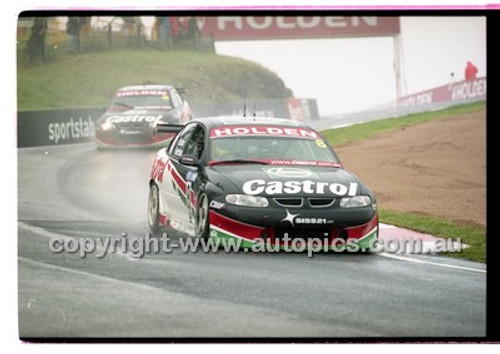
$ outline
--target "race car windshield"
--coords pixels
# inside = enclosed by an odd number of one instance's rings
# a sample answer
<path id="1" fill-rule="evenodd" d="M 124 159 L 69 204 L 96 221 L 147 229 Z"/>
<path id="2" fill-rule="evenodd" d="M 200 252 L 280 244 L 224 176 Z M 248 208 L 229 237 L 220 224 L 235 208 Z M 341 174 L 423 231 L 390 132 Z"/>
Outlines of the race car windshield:
<path id="1" fill-rule="evenodd" d="M 123 109 L 124 107 L 131 109 L 141 107 L 154 107 L 171 108 L 171 103 L 169 95 L 160 96 L 158 95 L 152 95 L 150 96 L 143 95 L 139 96 L 135 96 L 118 97 L 112 102 L 111 108 L 116 108 Z"/>
<path id="2" fill-rule="evenodd" d="M 340 164 L 338 158 L 328 147 L 322 139 L 312 139 L 281 137 L 226 137 L 211 139 L 211 157 L 209 160 L 214 163 L 225 161 L 236 161 L 240 160 L 245 161 L 269 161 L 274 164 L 279 164 L 281 160 L 285 163 L 292 160 L 299 161 L 323 162 L 333 164 Z"/>

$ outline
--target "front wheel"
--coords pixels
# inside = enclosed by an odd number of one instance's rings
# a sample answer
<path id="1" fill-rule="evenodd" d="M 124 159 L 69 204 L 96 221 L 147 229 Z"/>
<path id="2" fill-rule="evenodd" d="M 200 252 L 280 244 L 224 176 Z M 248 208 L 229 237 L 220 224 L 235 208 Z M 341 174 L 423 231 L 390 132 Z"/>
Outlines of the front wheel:
<path id="1" fill-rule="evenodd" d="M 149 227 L 152 233 L 156 233 L 160 230 L 161 226 L 159 222 L 160 217 L 159 206 L 159 192 L 158 187 L 154 182 L 150 186 L 148 200 L 148 221 Z"/>
<path id="2" fill-rule="evenodd" d="M 196 236 L 204 239 L 208 239 L 209 235 L 209 204 L 208 197 L 204 194 L 202 194 L 199 200 L 196 221 Z"/>

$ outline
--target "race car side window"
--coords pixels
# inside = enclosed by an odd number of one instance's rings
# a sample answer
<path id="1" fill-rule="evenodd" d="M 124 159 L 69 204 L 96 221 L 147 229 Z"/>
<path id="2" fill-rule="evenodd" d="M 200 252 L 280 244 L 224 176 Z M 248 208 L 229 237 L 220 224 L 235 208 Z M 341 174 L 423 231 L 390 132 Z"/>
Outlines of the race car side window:
<path id="1" fill-rule="evenodd" d="M 193 155 L 200 159 L 203 152 L 204 144 L 204 131 L 202 127 L 198 125 L 188 140 L 185 146 L 183 153 L 185 155 Z"/>
<path id="2" fill-rule="evenodd" d="M 174 90 L 171 91 L 171 96 L 173 104 L 174 107 L 178 107 L 182 106 L 182 99 L 178 93 Z"/>
<path id="3" fill-rule="evenodd" d="M 198 125 L 196 124 L 189 124 L 178 134 L 173 143 L 170 147 L 169 152 L 171 154 L 178 158 L 179 158 L 183 155 L 186 144 L 189 139 Z"/>

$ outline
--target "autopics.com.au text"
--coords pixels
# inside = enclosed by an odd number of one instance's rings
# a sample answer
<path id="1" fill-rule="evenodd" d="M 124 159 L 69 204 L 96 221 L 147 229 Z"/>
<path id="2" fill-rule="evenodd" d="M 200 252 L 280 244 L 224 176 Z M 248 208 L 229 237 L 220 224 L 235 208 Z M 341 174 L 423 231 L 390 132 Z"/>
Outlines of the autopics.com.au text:
<path id="1" fill-rule="evenodd" d="M 308 257 L 312 257 L 314 253 L 325 252 L 364 252 L 368 251 L 372 253 L 382 252 L 395 253 L 460 252 L 463 247 L 460 239 L 436 239 L 431 247 L 420 239 L 386 240 L 374 240 L 368 249 L 361 249 L 355 239 L 310 239 L 290 238 L 285 234 L 283 239 L 257 239 L 249 246 L 243 247 L 244 240 L 237 238 L 213 238 L 205 239 L 193 237 L 184 237 L 172 239 L 165 233 L 160 237 L 154 237 L 147 233 L 142 237 L 131 237 L 123 232 L 120 237 L 82 237 L 78 238 L 65 236 L 50 238 L 48 246 L 51 252 L 58 254 L 66 253 L 75 254 L 83 258 L 90 254 L 98 258 L 102 258 L 109 254 L 124 254 L 136 258 L 141 258 L 147 254 L 170 253 L 174 250 L 179 250 L 184 253 L 194 253 L 200 251 L 205 253 L 230 252 L 244 251 L 245 253 L 270 252 L 295 252 L 302 253 L 307 252 Z"/>

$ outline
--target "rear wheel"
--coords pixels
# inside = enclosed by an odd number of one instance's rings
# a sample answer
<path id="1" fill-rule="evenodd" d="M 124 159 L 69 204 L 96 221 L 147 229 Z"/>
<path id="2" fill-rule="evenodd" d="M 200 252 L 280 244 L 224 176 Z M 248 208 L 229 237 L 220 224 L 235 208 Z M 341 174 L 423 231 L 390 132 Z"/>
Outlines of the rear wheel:
<path id="1" fill-rule="evenodd" d="M 160 217 L 159 208 L 159 192 L 158 187 L 154 182 L 150 186 L 148 200 L 148 222 L 151 232 L 155 233 L 159 231 L 161 227 L 159 221 Z"/>
<path id="2" fill-rule="evenodd" d="M 203 193 L 199 199 L 196 222 L 196 235 L 201 238 L 208 239 L 209 235 L 209 204 L 208 197 Z"/>

